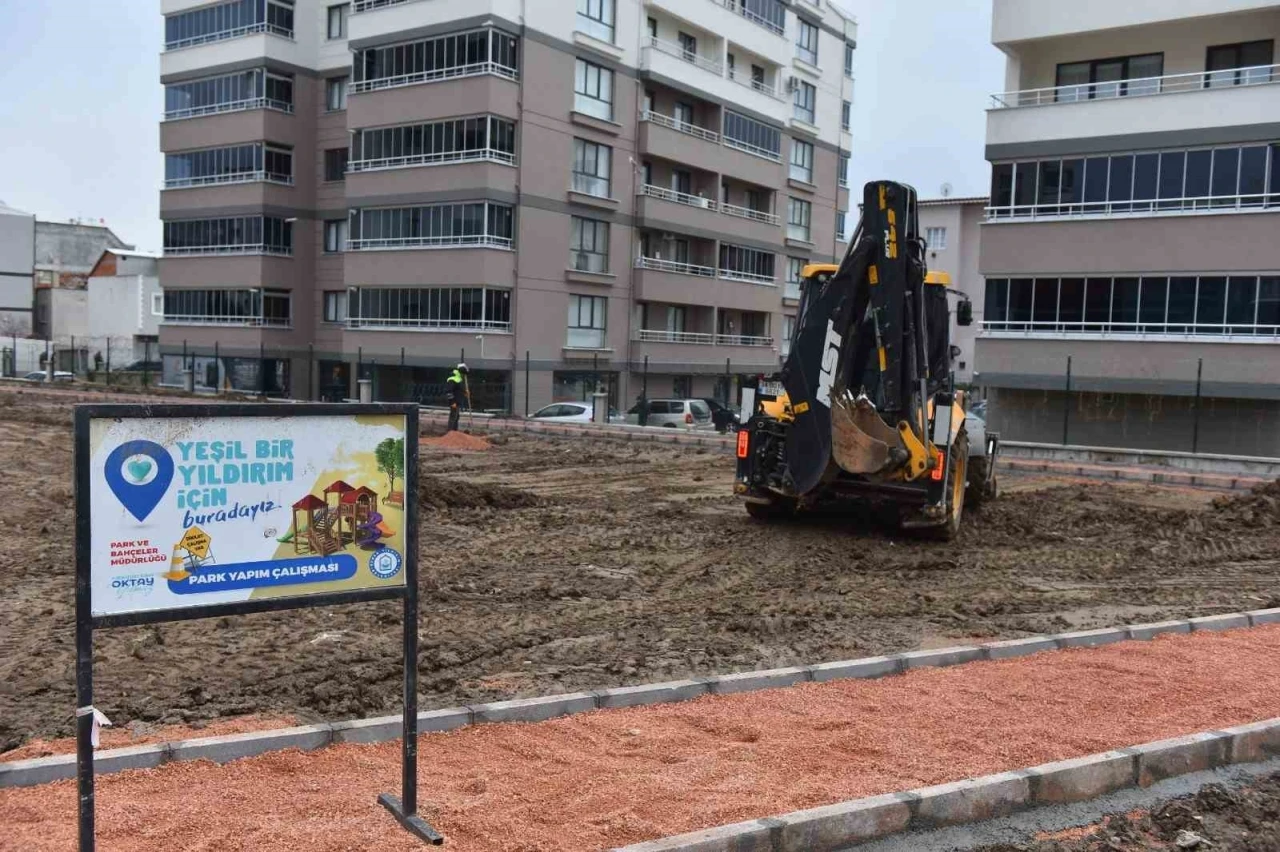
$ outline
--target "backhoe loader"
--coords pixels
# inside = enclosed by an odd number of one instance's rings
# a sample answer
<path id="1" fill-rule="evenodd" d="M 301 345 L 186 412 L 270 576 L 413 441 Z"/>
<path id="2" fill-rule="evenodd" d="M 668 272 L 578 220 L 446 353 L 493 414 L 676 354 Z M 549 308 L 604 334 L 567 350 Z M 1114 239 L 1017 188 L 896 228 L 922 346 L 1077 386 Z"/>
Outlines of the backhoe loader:
<path id="1" fill-rule="evenodd" d="M 951 364 L 948 293 L 958 294 L 957 323 L 972 323 L 972 304 L 964 294 L 951 290 L 945 274 L 929 273 L 925 264 L 926 242 L 919 235 L 916 192 L 910 185 L 878 180 L 865 185 L 862 217 L 840 264 L 813 264 L 803 270 L 801 301 L 789 352 L 780 374 L 761 381 L 744 410 L 752 413 L 738 433 L 735 491 L 745 497 L 747 510 L 754 518 L 776 518 L 827 503 L 852 503 L 887 510 L 899 526 L 949 541 L 958 533 L 967 496 L 972 504 L 996 494 L 995 463 L 999 447 L 999 436 L 979 429 L 981 445 L 971 448 L 964 392 L 956 389 Z"/>

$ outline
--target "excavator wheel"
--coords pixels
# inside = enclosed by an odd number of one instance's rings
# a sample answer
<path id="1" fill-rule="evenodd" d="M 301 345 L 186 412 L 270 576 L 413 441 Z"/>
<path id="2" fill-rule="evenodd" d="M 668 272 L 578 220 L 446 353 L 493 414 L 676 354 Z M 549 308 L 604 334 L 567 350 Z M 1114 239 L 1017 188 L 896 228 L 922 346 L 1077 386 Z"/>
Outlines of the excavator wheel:
<path id="1" fill-rule="evenodd" d="M 949 488 L 946 498 L 947 517 L 945 523 L 936 527 L 927 528 L 926 532 L 932 538 L 943 541 L 951 541 L 958 535 L 964 509 L 969 460 L 969 447 L 967 434 L 962 430 L 952 445 L 948 454 L 949 474 Z"/>
<path id="2" fill-rule="evenodd" d="M 988 483 L 988 466 L 990 461 L 986 456 L 978 458 L 969 458 L 969 486 L 966 493 L 966 503 L 972 508 L 977 508 L 987 501 L 996 499 L 998 495 L 998 485 L 996 479 L 993 475 Z"/>

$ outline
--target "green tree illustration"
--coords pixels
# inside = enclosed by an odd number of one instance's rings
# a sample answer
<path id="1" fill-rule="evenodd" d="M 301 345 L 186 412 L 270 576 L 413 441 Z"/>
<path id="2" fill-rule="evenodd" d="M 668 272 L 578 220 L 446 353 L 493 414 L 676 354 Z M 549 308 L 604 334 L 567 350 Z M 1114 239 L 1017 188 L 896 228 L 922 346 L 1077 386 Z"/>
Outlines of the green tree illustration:
<path id="1" fill-rule="evenodd" d="M 403 476 L 405 467 L 404 450 L 404 438 L 394 439 L 388 438 L 379 443 L 375 450 L 375 455 L 379 471 L 384 473 L 388 476 L 389 484 L 389 494 L 394 493 L 396 480 Z"/>

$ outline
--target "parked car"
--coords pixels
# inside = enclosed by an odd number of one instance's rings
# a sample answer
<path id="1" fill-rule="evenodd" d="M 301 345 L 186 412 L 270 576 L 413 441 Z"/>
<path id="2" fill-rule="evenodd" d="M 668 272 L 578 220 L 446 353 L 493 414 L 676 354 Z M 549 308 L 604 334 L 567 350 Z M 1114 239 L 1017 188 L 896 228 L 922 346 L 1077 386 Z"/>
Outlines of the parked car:
<path id="1" fill-rule="evenodd" d="M 650 399 L 648 403 L 648 413 L 645 425 L 669 428 L 698 429 L 714 429 L 712 410 L 703 399 Z M 639 424 L 639 402 L 627 412 L 626 422 L 630 424 Z"/>
<path id="2" fill-rule="evenodd" d="M 713 398 L 701 398 L 711 409 L 714 427 L 718 433 L 724 433 L 732 431 L 736 432 L 738 423 L 738 411 Z"/>
<path id="3" fill-rule="evenodd" d="M 42 370 L 29 372 L 22 377 L 24 380 L 34 382 L 45 382 L 47 378 L 46 372 Z M 70 382 L 74 381 L 75 377 L 73 373 L 66 371 L 54 371 L 53 378 L 53 382 Z"/>
<path id="4" fill-rule="evenodd" d="M 589 423 L 593 422 L 594 408 L 593 403 L 575 402 L 562 402 L 545 406 L 529 415 L 529 419 L 537 419 L 544 422 L 568 422 Z M 619 422 L 621 419 L 616 409 L 611 407 L 609 413 L 609 422 Z"/>
<path id="5" fill-rule="evenodd" d="M 121 368 L 115 368 L 121 372 L 149 372 L 159 374 L 162 370 L 162 363 L 158 361 L 147 361 L 139 360 Z"/>

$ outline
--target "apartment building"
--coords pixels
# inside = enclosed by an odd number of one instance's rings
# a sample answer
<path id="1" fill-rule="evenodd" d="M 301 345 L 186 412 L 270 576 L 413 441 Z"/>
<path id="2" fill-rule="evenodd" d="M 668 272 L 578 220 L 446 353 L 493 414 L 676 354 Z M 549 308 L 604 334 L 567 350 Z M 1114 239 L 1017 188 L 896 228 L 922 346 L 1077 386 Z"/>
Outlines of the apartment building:
<path id="1" fill-rule="evenodd" d="M 33 323 L 35 235 L 35 216 L 7 206 L 0 199 L 0 335 L 8 336 L 25 335 L 31 332 Z"/>
<path id="2" fill-rule="evenodd" d="M 1280 32 L 1280 3 L 1257 0 L 1163 0 L 1159 4 L 1082 0 L 1065 4 L 994 0 L 993 41 L 1007 56 L 1006 92 L 992 97 L 985 153 L 993 168 L 991 199 L 981 231 L 980 269 L 987 280 L 982 328 L 977 344 L 978 381 L 992 389 L 992 422 L 1009 438 L 1109 445 L 1233 453 L 1280 455 L 1280 218 L 1280 89 L 1273 47 Z"/>
<path id="3" fill-rule="evenodd" d="M 160 140 L 165 154 L 162 348 L 167 379 L 177 381 L 184 350 L 231 360 L 236 382 L 298 397 L 350 398 L 357 376 L 371 379 L 376 399 L 439 401 L 447 368 L 466 357 L 478 407 L 523 412 L 555 400 L 586 398 L 599 383 L 624 408 L 640 393 L 734 396 L 735 377 L 777 368 L 795 311 L 799 268 L 842 255 L 855 23 L 826 0 L 362 0 L 343 5 L 314 0 L 162 1 L 167 37 L 161 60 L 167 107 Z"/>

